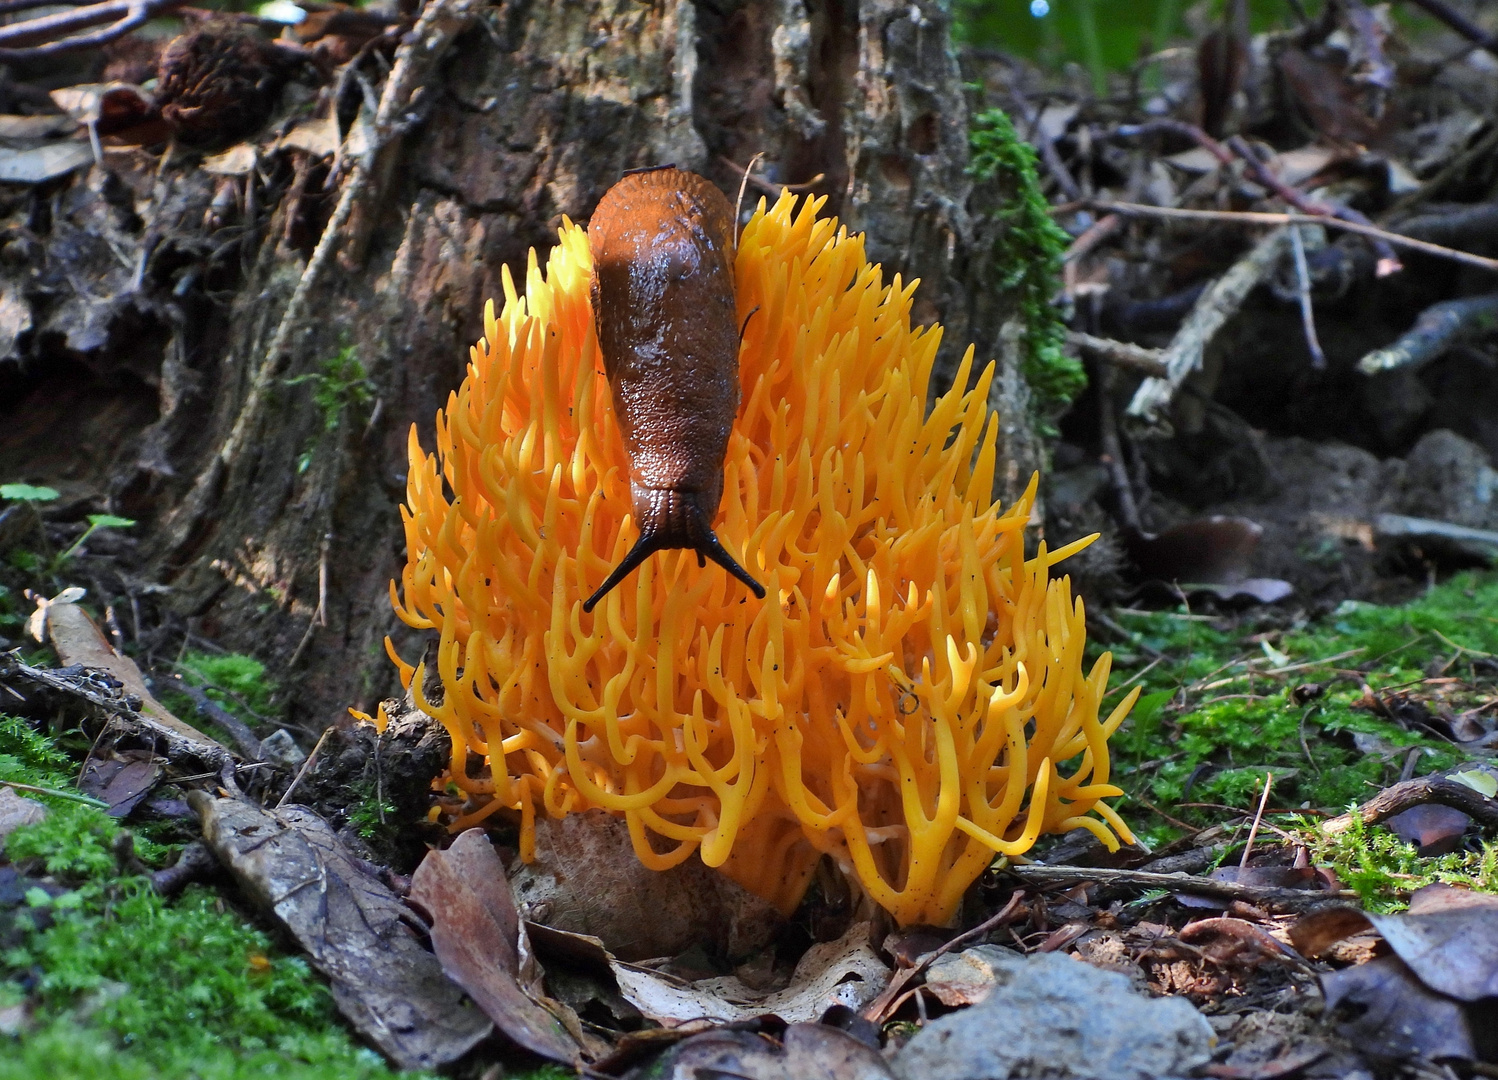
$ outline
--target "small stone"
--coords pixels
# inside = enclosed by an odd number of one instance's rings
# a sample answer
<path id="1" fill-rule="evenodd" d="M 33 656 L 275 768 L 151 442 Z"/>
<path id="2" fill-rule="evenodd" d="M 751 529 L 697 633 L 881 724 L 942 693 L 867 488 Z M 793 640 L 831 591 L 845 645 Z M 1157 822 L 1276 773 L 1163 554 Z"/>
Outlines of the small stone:
<path id="1" fill-rule="evenodd" d="M 978 946 L 953 959 L 969 967 L 988 967 L 994 987 L 978 1004 L 936 1020 L 913 1037 L 894 1057 L 891 1068 L 901 1080 L 1018 1080 L 1043 1077 L 1049 1080 L 1140 1080 L 1184 1076 L 1209 1061 L 1216 1037 L 1206 1019 L 1184 998 L 1151 998 L 1132 989 L 1129 978 L 1056 953 L 1026 956 L 995 946 Z"/>
<path id="2" fill-rule="evenodd" d="M 12 787 L 0 787 L 0 850 L 3 850 L 4 838 L 19 827 L 39 823 L 49 815 L 46 806 L 34 800 L 22 797 Z"/>
<path id="3" fill-rule="evenodd" d="M 307 756 L 295 742 L 292 736 L 285 728 L 277 730 L 260 743 L 260 759 L 289 772 L 298 768 L 306 761 Z"/>

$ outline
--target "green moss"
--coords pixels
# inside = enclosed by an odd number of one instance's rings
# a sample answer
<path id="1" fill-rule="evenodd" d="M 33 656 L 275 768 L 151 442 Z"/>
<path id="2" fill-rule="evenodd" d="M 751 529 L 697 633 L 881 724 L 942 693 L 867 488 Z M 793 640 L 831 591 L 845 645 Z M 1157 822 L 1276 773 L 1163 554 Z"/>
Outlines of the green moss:
<path id="1" fill-rule="evenodd" d="M 1408 896 L 1418 888 L 1438 882 L 1498 893 L 1498 844 L 1484 842 L 1479 851 L 1420 858 L 1412 846 L 1390 832 L 1379 827 L 1368 828 L 1356 819 L 1352 829 L 1331 839 L 1324 836 L 1310 824 L 1301 831 L 1318 865 L 1329 865 L 1344 885 L 1358 893 L 1366 909 L 1377 912 L 1400 910 L 1407 905 Z"/>
<path id="2" fill-rule="evenodd" d="M 1222 821 L 1230 810 L 1249 811 L 1255 805 L 1266 771 L 1275 774 L 1273 805 L 1339 811 L 1397 780 L 1413 747 L 1416 776 L 1454 766 L 1468 757 L 1454 744 L 1403 727 L 1362 707 L 1364 686 L 1416 690 L 1429 673 L 1444 670 L 1491 694 L 1491 678 L 1474 667 L 1488 654 L 1498 655 L 1498 574 L 1461 574 L 1410 604 L 1388 607 L 1348 602 L 1325 620 L 1253 641 L 1255 626 L 1202 619 L 1187 612 L 1114 612 L 1114 620 L 1130 633 L 1132 641 L 1116 649 L 1118 665 L 1109 701 L 1116 701 L 1126 685 L 1143 682 L 1143 695 L 1113 742 L 1116 780 L 1129 794 L 1121 804 L 1148 843 L 1161 843 L 1181 834 L 1180 824 L 1201 828 Z M 1322 693 L 1299 704 L 1294 688 L 1315 682 Z"/>
<path id="3" fill-rule="evenodd" d="M 976 116 L 970 136 L 971 155 L 970 174 L 979 179 L 995 181 L 1006 197 L 1006 205 L 998 214 L 1004 226 L 990 256 L 999 272 L 999 288 L 1015 297 L 1017 309 L 1024 324 L 1024 373 L 1032 392 L 1036 419 L 1048 426 L 1087 385 L 1081 363 L 1065 354 L 1065 327 L 1059 312 L 1050 302 L 1060 287 L 1061 260 L 1070 238 L 1050 217 L 1049 208 L 1039 182 L 1033 149 L 1017 135 L 1009 118 L 999 109 L 989 109 Z"/>
<path id="4" fill-rule="evenodd" d="M 122 827 L 97 808 L 60 798 L 37 796 L 50 810 L 45 821 L 15 830 L 5 841 L 6 859 L 33 875 L 44 875 L 67 891 L 55 896 L 37 886 L 28 892 L 26 905 L 8 915 L 7 949 L 0 956 L 0 1000 L 29 1003 L 36 1028 L 17 1040 L 0 1040 L 0 1076 L 135 1077 L 383 1077 L 392 1075 L 376 1054 L 359 1046 L 337 1019 L 328 989 L 300 957 L 288 953 L 209 890 L 193 889 L 174 903 L 162 899 L 143 877 L 119 877 L 112 846 Z M 0 780 L 69 789 L 77 766 L 56 742 L 17 717 L 0 716 Z M 170 856 L 164 847 L 138 837 L 135 850 L 148 863 L 163 864 Z"/>

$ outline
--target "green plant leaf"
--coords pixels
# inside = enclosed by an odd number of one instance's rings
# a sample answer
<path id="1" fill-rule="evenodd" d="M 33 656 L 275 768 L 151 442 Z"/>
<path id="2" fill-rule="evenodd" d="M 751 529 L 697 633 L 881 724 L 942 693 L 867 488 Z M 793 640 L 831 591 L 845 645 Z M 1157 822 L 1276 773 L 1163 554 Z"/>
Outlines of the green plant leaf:
<path id="1" fill-rule="evenodd" d="M 60 492 L 50 487 L 33 485 L 22 483 L 0 484 L 0 498 L 13 501 L 42 502 L 54 501 L 60 497 Z"/>
<path id="2" fill-rule="evenodd" d="M 88 516 L 87 520 L 92 528 L 127 528 L 136 525 L 136 520 L 108 514 L 96 514 Z"/>

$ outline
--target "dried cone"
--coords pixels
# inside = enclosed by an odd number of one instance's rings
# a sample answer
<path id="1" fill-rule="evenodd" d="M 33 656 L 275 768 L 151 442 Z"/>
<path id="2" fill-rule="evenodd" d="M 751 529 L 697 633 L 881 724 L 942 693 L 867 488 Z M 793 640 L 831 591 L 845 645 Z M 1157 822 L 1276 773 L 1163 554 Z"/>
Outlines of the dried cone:
<path id="1" fill-rule="evenodd" d="M 524 857 L 532 850 L 534 816 L 602 807 L 625 817 L 639 858 L 659 869 L 699 856 L 789 913 L 824 853 L 902 923 L 949 921 L 966 889 L 999 853 L 1022 854 L 1040 833 L 1087 827 L 1111 847 L 1131 834 L 1110 807 L 1108 743 L 1135 695 L 1099 719 L 1111 657 L 1083 672 L 1083 607 L 1048 568 L 1088 541 L 1023 558 L 1023 534 L 1034 492 L 1006 511 L 992 501 L 998 419 L 986 406 L 992 365 L 968 388 L 973 352 L 927 417 L 926 391 L 941 329 L 910 327 L 912 285 L 885 284 L 862 244 L 787 195 L 744 227 L 736 257 L 737 311 L 749 319 L 740 354 L 742 404 L 728 450 L 718 535 L 770 591 L 760 602 L 715 564 L 700 569 L 692 552 L 658 553 L 586 616 L 580 606 L 634 542 L 627 464 L 594 336 L 587 235 L 568 221 L 542 275 L 533 252 L 522 300 L 507 275 L 501 317 L 490 307 L 464 383 L 437 417 L 437 453 L 422 452 L 413 428 L 405 524 L 409 558 L 394 608 L 410 626 L 438 631 L 442 702 L 424 700 L 425 670 L 397 659 L 404 681 L 453 736 L 451 779 L 469 798 L 458 829 L 502 808 L 519 813 Z"/>

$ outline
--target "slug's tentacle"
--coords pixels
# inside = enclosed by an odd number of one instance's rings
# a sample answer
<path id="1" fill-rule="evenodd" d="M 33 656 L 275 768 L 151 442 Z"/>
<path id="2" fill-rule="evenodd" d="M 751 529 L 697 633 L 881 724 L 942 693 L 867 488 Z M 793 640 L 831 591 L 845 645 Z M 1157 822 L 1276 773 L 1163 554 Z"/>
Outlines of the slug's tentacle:
<path id="1" fill-rule="evenodd" d="M 697 554 L 699 567 L 709 558 L 747 586 L 759 600 L 765 597 L 766 589 L 738 563 L 722 544 L 712 527 L 700 492 L 671 489 L 635 489 L 634 502 L 640 537 L 599 588 L 583 605 L 583 611 L 590 614 L 596 604 L 647 558 L 656 551 L 679 548 L 691 550 Z"/>

